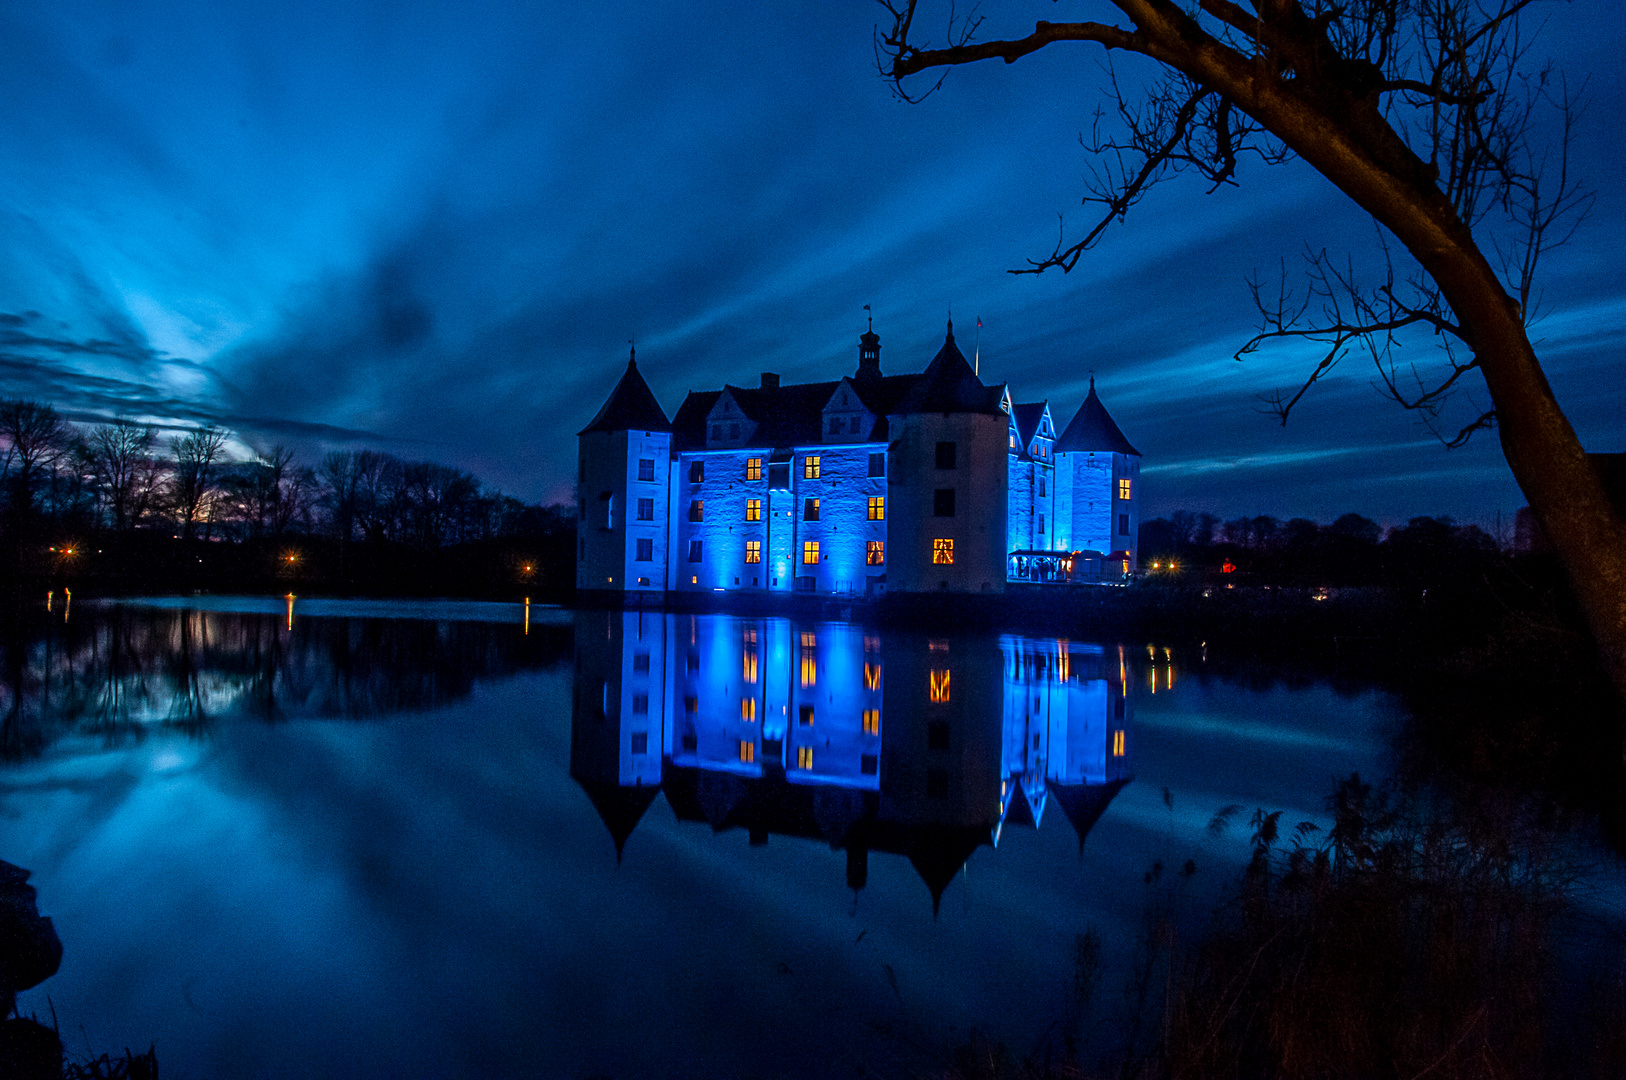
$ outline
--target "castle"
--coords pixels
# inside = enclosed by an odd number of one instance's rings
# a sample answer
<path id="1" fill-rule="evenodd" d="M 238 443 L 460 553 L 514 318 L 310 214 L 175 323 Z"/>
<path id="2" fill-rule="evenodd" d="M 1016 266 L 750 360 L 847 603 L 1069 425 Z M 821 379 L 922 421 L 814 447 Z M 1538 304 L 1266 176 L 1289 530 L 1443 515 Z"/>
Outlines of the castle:
<path id="1" fill-rule="evenodd" d="M 638 370 L 635 354 L 597 415 L 578 435 L 578 590 L 608 592 L 752 591 L 871 595 L 882 592 L 1002 592 L 1009 582 L 1124 581 L 1136 569 L 1140 457 L 1101 404 L 1094 386 L 1059 437 L 1047 402 L 1013 404 L 1007 385 L 985 385 L 956 345 L 950 320 L 943 346 L 920 374 L 883 375 L 878 337 L 872 327 L 861 336 L 856 373 L 834 381 L 782 386 L 776 374 L 762 373 L 760 385 L 690 393 L 670 421 Z"/>

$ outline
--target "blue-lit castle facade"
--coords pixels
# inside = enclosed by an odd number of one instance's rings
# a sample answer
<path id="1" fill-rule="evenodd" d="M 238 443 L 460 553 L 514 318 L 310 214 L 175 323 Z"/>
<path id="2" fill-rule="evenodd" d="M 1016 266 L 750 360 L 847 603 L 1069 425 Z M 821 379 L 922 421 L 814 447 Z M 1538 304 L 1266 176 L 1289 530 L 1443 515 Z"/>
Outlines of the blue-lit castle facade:
<path id="1" fill-rule="evenodd" d="M 632 360 L 600 411 L 578 435 L 578 589 L 614 592 L 743 591 L 859 595 L 886 592 L 998 592 L 1014 581 L 1124 581 L 1136 568 L 1140 456 L 1107 413 L 1093 388 L 1060 434 L 1047 402 L 1013 403 L 1007 385 L 985 385 L 957 347 L 951 322 L 941 349 L 919 374 L 887 375 L 880 368 L 880 339 L 871 329 L 860 337 L 858 369 L 837 381 L 782 386 L 777 375 L 764 372 L 758 386 L 691 392 L 670 420 Z"/>

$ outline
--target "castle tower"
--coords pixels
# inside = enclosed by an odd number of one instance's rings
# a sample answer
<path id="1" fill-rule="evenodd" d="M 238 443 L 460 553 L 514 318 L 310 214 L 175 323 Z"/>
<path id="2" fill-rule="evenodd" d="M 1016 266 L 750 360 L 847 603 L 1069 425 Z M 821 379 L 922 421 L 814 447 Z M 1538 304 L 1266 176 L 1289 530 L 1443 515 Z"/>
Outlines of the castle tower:
<path id="1" fill-rule="evenodd" d="M 1138 568 L 1138 512 L 1140 455 L 1112 419 L 1098 397 L 1092 376 L 1087 397 L 1055 444 L 1054 505 L 1056 546 L 1059 550 L 1100 552 L 1121 565 L 1125 574 Z M 1103 566 L 1102 579 L 1110 577 Z"/>
<path id="2" fill-rule="evenodd" d="M 578 433 L 578 542 L 577 589 L 596 591 L 661 591 L 666 587 L 672 458 L 670 422 L 637 368 L 634 351 L 622 377 L 591 423 Z"/>

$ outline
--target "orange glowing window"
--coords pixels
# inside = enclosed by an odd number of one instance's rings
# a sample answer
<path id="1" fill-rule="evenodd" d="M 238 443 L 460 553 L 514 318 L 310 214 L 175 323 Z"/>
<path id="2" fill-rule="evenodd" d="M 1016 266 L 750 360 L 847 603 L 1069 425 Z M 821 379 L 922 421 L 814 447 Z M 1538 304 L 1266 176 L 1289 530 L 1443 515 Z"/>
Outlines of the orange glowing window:
<path id="1" fill-rule="evenodd" d="M 745 650 L 743 657 L 743 678 L 746 683 L 756 683 L 758 675 L 758 655 L 754 648 Z"/>
<path id="2" fill-rule="evenodd" d="M 882 668 L 880 663 L 871 663 L 865 662 L 863 673 L 865 690 L 880 690 L 881 674 Z"/>
<path id="3" fill-rule="evenodd" d="M 757 718 L 757 701 L 753 698 L 743 698 L 741 701 L 741 720 L 747 722 L 754 722 Z"/>
<path id="4" fill-rule="evenodd" d="M 1125 731 L 1120 729 L 1113 732 L 1112 753 L 1114 757 L 1122 757 L 1125 753 Z"/>
<path id="5" fill-rule="evenodd" d="M 864 734 L 873 736 L 879 734 L 880 722 L 880 711 L 876 709 L 865 709 L 862 714 L 862 729 Z"/>
<path id="6" fill-rule="evenodd" d="M 759 564 L 761 561 L 761 552 L 762 542 L 757 540 L 747 540 L 745 547 L 745 557 L 744 561 L 748 564 Z"/>
<path id="7" fill-rule="evenodd" d="M 739 760 L 743 763 L 753 763 L 755 746 L 753 741 L 747 740 L 741 740 L 739 743 Z"/>
<path id="8" fill-rule="evenodd" d="M 800 686 L 805 687 L 811 687 L 816 684 L 817 676 L 817 661 L 816 654 L 809 652 L 803 652 L 800 663 Z"/>
<path id="9" fill-rule="evenodd" d="M 933 565 L 952 565 L 954 561 L 954 539 L 937 538 L 932 540 L 933 550 Z"/>
<path id="10" fill-rule="evenodd" d="M 747 521 L 762 521 L 762 501 L 759 499 L 749 499 L 746 503 L 746 512 L 745 517 Z"/>
<path id="11" fill-rule="evenodd" d="M 798 747 L 797 754 L 797 768 L 805 770 L 810 770 L 813 765 L 813 748 L 809 746 Z"/>
<path id="12" fill-rule="evenodd" d="M 746 463 L 746 479 L 749 481 L 757 481 L 762 479 L 762 458 L 749 458 Z"/>
<path id="13" fill-rule="evenodd" d="M 867 504 L 868 520 L 877 521 L 885 519 L 885 498 L 880 496 L 870 496 Z"/>
<path id="14" fill-rule="evenodd" d="M 1070 676 L 1070 654 L 1064 646 L 1058 650 L 1057 676 L 1057 680 L 1061 682 L 1066 682 Z"/>
<path id="15" fill-rule="evenodd" d="M 804 565 L 816 565 L 820 560 L 820 542 L 816 541 L 808 541 L 804 543 L 803 558 L 802 560 Z"/>
<path id="16" fill-rule="evenodd" d="M 1131 498 L 1132 482 L 1129 478 L 1123 478 L 1118 481 L 1118 498 L 1122 500 L 1128 500 Z"/>
<path id="17" fill-rule="evenodd" d="M 804 458 L 804 479 L 819 479 L 821 474 L 821 457 L 818 455 L 809 455 Z"/>
<path id="18" fill-rule="evenodd" d="M 867 541 L 866 546 L 866 565 L 875 566 L 884 565 L 884 541 Z"/>
<path id="19" fill-rule="evenodd" d="M 945 670 L 931 670 L 929 684 L 929 701 L 936 703 L 945 703 L 950 701 L 950 681 L 951 671 Z"/>

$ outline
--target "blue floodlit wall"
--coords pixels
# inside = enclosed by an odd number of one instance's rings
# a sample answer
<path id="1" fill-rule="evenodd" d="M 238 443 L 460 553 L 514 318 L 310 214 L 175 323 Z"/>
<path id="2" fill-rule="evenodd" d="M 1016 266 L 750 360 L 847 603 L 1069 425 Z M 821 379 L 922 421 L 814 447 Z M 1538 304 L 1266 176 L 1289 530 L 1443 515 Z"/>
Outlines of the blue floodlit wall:
<path id="1" fill-rule="evenodd" d="M 1132 569 L 1137 565 L 1138 542 L 1139 456 L 1109 452 L 1067 452 L 1056 456 L 1056 495 L 1057 544 L 1066 550 L 1091 550 L 1106 553 L 1128 550 Z M 1118 497 L 1119 481 L 1124 479 L 1131 482 L 1131 496 L 1127 501 Z"/>

